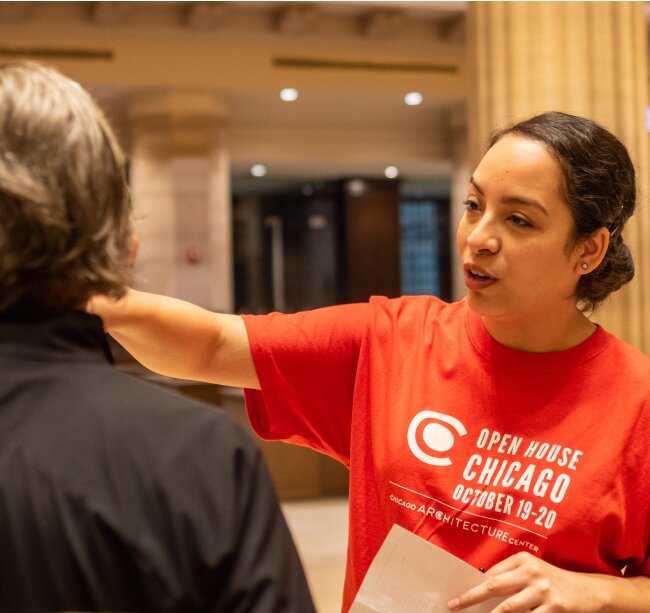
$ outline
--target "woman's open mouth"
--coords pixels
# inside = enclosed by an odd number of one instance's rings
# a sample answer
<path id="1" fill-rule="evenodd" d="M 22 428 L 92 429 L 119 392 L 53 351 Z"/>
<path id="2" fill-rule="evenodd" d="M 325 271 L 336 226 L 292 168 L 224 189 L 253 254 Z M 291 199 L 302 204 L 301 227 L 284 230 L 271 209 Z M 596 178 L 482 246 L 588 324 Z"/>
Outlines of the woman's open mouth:
<path id="1" fill-rule="evenodd" d="M 497 282 L 497 279 L 481 269 L 469 266 L 464 266 L 464 278 L 466 286 L 470 289 L 474 290 L 483 289 Z"/>

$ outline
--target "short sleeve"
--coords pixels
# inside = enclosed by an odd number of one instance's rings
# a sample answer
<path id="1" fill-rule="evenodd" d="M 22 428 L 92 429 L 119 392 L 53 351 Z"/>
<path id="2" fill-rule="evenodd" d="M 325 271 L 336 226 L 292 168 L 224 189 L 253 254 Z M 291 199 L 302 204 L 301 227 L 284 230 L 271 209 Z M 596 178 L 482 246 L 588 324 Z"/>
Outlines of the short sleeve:
<path id="1" fill-rule="evenodd" d="M 360 351 L 367 333 L 370 316 L 370 304 L 351 304 L 324 308 L 292 314 L 247 315 L 244 319 L 261 390 L 245 390 L 246 405 L 252 426 L 262 438 L 286 441 L 306 446 L 325 453 L 347 465 L 349 461 L 352 406 Z"/>

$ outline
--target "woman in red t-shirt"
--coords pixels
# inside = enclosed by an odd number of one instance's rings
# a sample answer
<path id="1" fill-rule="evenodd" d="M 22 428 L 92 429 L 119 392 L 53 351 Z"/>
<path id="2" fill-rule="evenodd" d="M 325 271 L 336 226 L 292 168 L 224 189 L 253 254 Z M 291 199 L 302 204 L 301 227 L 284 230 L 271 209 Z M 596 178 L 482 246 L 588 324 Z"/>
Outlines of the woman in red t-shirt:
<path id="1" fill-rule="evenodd" d="M 494 611 L 645 611 L 650 605 L 650 565 L 648 558 L 650 499 L 644 492 L 650 468 L 644 443 L 650 433 L 650 360 L 593 324 L 585 314 L 634 276 L 633 262 L 621 232 L 635 208 L 635 174 L 626 149 L 613 135 L 589 120 L 560 113 L 545 113 L 497 133 L 472 176 L 457 237 L 468 293 L 466 300 L 448 305 L 432 297 L 372 300 L 369 304 L 334 307 L 299 314 L 244 317 L 211 313 L 184 302 L 132 290 L 118 303 L 96 298 L 89 308 L 103 318 L 107 330 L 148 368 L 166 375 L 246 388 L 250 420 L 260 435 L 311 446 L 344 462 L 351 470 L 351 539 L 344 608 L 348 607 L 391 522 L 397 522 L 478 566 L 489 566 L 484 583 L 448 603 L 454 611 L 497 596 L 506 598 Z"/>

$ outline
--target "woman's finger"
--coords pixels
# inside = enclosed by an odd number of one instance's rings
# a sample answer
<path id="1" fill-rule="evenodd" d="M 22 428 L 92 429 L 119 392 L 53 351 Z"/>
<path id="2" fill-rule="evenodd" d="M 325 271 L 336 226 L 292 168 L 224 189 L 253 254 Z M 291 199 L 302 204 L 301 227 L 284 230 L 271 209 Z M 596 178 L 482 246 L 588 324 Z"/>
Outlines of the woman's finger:
<path id="1" fill-rule="evenodd" d="M 527 585 L 527 579 L 517 568 L 494 576 L 488 577 L 479 585 L 467 591 L 458 597 L 449 601 L 448 606 L 451 610 L 460 610 L 478 603 L 484 602 L 492 598 L 511 595 L 524 589 Z"/>
<path id="2" fill-rule="evenodd" d="M 526 613 L 542 605 L 544 600 L 542 591 L 536 586 L 529 586 L 506 599 L 491 611 L 491 613 Z"/>

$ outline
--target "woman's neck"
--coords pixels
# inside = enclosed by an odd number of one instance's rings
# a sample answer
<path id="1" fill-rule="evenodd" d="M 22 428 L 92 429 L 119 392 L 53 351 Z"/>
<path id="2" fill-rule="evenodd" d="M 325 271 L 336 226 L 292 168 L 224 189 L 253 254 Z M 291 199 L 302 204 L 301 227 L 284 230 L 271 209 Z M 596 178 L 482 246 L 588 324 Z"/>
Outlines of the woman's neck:
<path id="1" fill-rule="evenodd" d="M 491 337 L 506 347 L 519 350 L 537 353 L 566 350 L 583 342 L 596 330 L 596 326 L 573 305 L 566 309 L 558 309 L 558 312 L 547 313 L 542 317 L 532 317 L 528 315 L 491 317 L 487 316 L 480 316 Z"/>

